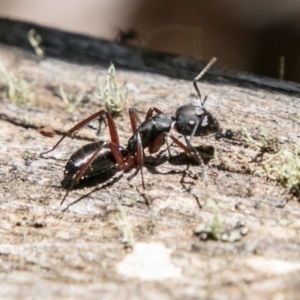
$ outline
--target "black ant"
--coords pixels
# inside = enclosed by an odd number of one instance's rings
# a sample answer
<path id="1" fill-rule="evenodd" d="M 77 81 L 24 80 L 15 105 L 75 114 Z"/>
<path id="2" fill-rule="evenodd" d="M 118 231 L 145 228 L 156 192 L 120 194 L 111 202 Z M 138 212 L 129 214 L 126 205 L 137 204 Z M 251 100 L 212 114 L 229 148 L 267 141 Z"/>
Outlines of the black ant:
<path id="1" fill-rule="evenodd" d="M 155 152 L 162 146 L 161 137 L 155 129 L 151 131 L 155 136 L 153 139 L 149 130 L 145 136 L 144 131 L 145 126 L 136 128 L 136 116 L 133 110 L 129 111 L 131 123 L 134 134 L 130 139 L 126 148 L 120 147 L 119 138 L 116 125 L 110 113 L 105 110 L 102 110 L 90 116 L 73 127 L 64 134 L 58 142 L 49 150 L 40 154 L 42 156 L 56 149 L 65 137 L 69 136 L 96 118 L 101 118 L 106 117 L 110 133 L 110 142 L 104 141 L 100 141 L 87 144 L 72 154 L 65 167 L 64 173 L 64 177 L 61 184 L 67 191 L 61 202 L 62 205 L 70 190 L 77 186 L 82 181 L 97 176 L 104 176 L 109 171 L 117 167 L 117 168 L 127 172 L 133 168 L 137 168 L 138 172 L 141 169 L 142 183 L 144 190 L 145 186 L 142 168 L 144 161 L 144 157 L 143 149 L 149 147 L 151 153 Z M 188 148 L 175 138 L 170 136 L 179 147 L 188 152 Z M 152 125 L 159 116 L 161 126 L 162 114 L 150 118 Z M 151 117 L 150 113 L 149 112 L 146 119 Z M 147 123 L 147 120 L 141 124 Z M 147 204 L 149 204 L 148 200 L 146 199 Z M 162 130 L 166 130 L 163 126 Z M 143 140 L 141 137 L 143 134 Z"/>
<path id="2" fill-rule="evenodd" d="M 220 132 L 220 127 L 218 121 L 203 107 L 207 98 L 206 96 L 202 102 L 197 82 L 217 59 L 213 58 L 199 75 L 192 81 L 200 100 L 200 105 L 187 104 L 179 107 L 176 112 L 175 117 L 166 114 L 154 107 L 150 108 L 146 115 L 145 121 L 138 127 L 136 123 L 137 117 L 135 111 L 130 108 L 129 112 L 132 130 L 134 134 L 129 140 L 126 149 L 120 146 L 119 139 L 115 123 L 110 113 L 105 110 L 101 110 L 77 124 L 64 134 L 59 141 L 55 144 L 53 148 L 40 154 L 42 156 L 54 150 L 62 141 L 67 136 L 69 136 L 93 120 L 105 116 L 107 120 L 110 133 L 110 137 L 111 141 L 107 142 L 101 141 L 88 144 L 82 147 L 71 156 L 65 168 L 62 186 L 68 190 L 60 204 L 62 204 L 66 198 L 70 190 L 77 186 L 81 180 L 92 177 L 103 175 L 110 170 L 116 167 L 126 172 L 134 168 L 141 172 L 143 188 L 145 188 L 144 179 L 142 169 L 144 161 L 144 154 L 143 150 L 148 147 L 149 153 L 154 153 L 158 151 L 165 142 L 167 137 L 171 138 L 175 144 L 185 151 L 186 154 L 190 156 L 200 165 L 204 168 L 203 160 L 197 150 L 192 146 L 191 141 L 194 136 L 199 136 L 206 135 L 211 133 Z M 185 137 L 187 146 L 169 132 L 173 127 Z"/>

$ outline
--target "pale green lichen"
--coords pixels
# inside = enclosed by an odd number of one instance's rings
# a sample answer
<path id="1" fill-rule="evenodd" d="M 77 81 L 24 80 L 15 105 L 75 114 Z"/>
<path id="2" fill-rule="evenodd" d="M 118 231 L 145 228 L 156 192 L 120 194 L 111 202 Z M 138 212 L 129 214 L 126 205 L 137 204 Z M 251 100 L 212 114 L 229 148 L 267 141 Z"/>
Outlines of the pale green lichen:
<path id="1" fill-rule="evenodd" d="M 264 169 L 269 179 L 277 181 L 290 190 L 294 194 L 299 196 L 300 192 L 300 144 L 295 144 L 293 146 L 294 150 L 282 149 L 278 152 L 268 159 L 262 162 L 263 169 Z"/>
<path id="2" fill-rule="evenodd" d="M 81 101 L 83 96 L 79 95 L 77 97 L 73 97 L 71 98 L 67 96 L 61 83 L 59 86 L 59 93 L 60 97 L 62 100 L 65 106 L 66 111 L 70 113 L 74 111 L 77 107 Z"/>
<path id="3" fill-rule="evenodd" d="M 194 230 L 194 234 L 200 237 L 201 240 L 220 240 L 224 242 L 235 242 L 241 240 L 241 238 L 247 234 L 249 230 L 245 225 L 245 221 L 238 221 L 234 227 L 230 228 L 226 228 L 224 224 L 224 218 L 217 209 L 215 209 L 213 221 L 211 223 L 201 224 L 197 226 Z"/>
<path id="4" fill-rule="evenodd" d="M 26 104 L 31 101 L 33 96 L 32 89 L 33 83 L 29 83 L 25 80 L 21 74 L 19 74 L 15 75 L 14 73 L 7 70 L 2 62 L 0 60 L 0 70 L 4 75 L 6 79 L 6 88 L 7 96 L 10 101 L 15 104 Z"/>
<path id="5" fill-rule="evenodd" d="M 44 51 L 41 47 L 42 38 L 41 37 L 36 31 L 35 29 L 31 29 L 27 34 L 29 43 L 30 43 L 33 48 L 35 52 L 39 57 L 43 57 L 44 55 Z"/>
<path id="6" fill-rule="evenodd" d="M 262 139 L 259 141 L 254 140 L 248 132 L 246 128 L 243 129 L 243 130 L 245 134 L 245 142 L 250 146 L 258 148 L 260 152 L 259 153 L 257 156 L 260 154 L 267 153 L 265 152 L 271 153 L 275 153 L 279 151 L 278 140 L 276 139 L 269 139 L 266 134 L 262 134 Z"/>
<path id="7" fill-rule="evenodd" d="M 125 211 L 119 202 L 120 201 L 116 201 L 116 205 L 119 213 L 120 218 L 118 223 L 119 228 L 121 228 L 122 232 L 122 238 L 121 242 L 125 245 L 126 248 L 133 248 L 135 241 L 134 236 L 131 225 L 128 219 Z"/>
<path id="8" fill-rule="evenodd" d="M 123 116 L 122 115 L 126 105 L 127 99 L 127 90 L 125 85 L 118 85 L 116 82 L 116 73 L 114 65 L 113 66 L 112 62 L 108 70 L 106 81 L 104 88 L 101 87 L 100 79 L 98 76 L 98 86 L 99 92 L 94 94 L 94 95 L 104 103 L 106 110 L 110 112 L 113 117 Z"/>
<path id="9" fill-rule="evenodd" d="M 244 130 L 246 134 L 246 141 L 250 146 L 254 146 L 259 148 L 259 152 L 256 157 L 253 161 L 257 161 L 257 157 L 261 158 L 260 164 L 268 179 L 276 181 L 286 187 L 290 192 L 298 197 L 300 196 L 300 145 L 296 144 L 290 145 L 289 150 L 287 145 L 285 148 L 280 149 L 277 139 L 268 139 L 264 134 L 261 141 L 255 141 L 246 130 Z M 270 157 L 266 160 L 262 160 L 263 154 L 265 153 L 269 153 Z M 262 172 L 257 171 L 253 174 L 258 174 Z"/>

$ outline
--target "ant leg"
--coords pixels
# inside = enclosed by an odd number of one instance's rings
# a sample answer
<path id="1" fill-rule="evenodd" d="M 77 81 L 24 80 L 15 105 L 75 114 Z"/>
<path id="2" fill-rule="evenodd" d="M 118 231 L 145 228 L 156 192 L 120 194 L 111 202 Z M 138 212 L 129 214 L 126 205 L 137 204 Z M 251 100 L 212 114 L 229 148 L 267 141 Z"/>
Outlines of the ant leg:
<path id="1" fill-rule="evenodd" d="M 134 109 L 129 109 L 129 114 L 132 130 L 133 133 L 135 133 L 137 129 L 137 119 L 138 121 L 137 115 Z"/>
<path id="2" fill-rule="evenodd" d="M 190 147 L 188 143 L 188 146 L 184 145 L 180 140 L 170 133 L 164 132 L 160 133 L 149 146 L 148 148 L 150 153 L 154 153 L 158 151 L 167 139 L 167 137 L 171 138 L 174 143 L 183 150 L 187 155 L 191 157 L 200 165 L 204 164 L 203 160 L 202 159 L 196 150 L 193 146 Z"/>
<path id="3" fill-rule="evenodd" d="M 169 155 L 169 159 L 172 156 L 170 150 L 170 146 L 167 138 L 165 132 L 161 133 L 160 133 L 148 147 L 149 153 L 151 154 L 156 152 L 159 151 L 159 150 L 166 141 L 167 146 L 167 150 Z"/>
<path id="4" fill-rule="evenodd" d="M 98 118 L 99 126 L 97 132 L 97 136 L 103 135 L 101 133 L 101 129 L 103 122 L 105 126 L 106 129 L 108 125 L 105 118 L 104 119 L 103 115 L 100 115 L 99 120 Z"/>
<path id="5" fill-rule="evenodd" d="M 144 190 L 145 188 L 145 186 L 143 172 L 142 168 L 144 163 L 144 154 L 142 144 L 141 137 L 139 132 L 137 132 L 137 155 L 136 153 L 137 169 L 139 169 L 141 171 L 142 183 Z"/>
<path id="6" fill-rule="evenodd" d="M 100 111 L 90 116 L 79 123 L 77 124 L 65 133 L 57 143 L 51 149 L 41 153 L 40 156 L 41 157 L 46 154 L 55 150 L 58 146 L 65 138 L 65 137 L 69 136 L 73 133 L 81 128 L 96 118 L 105 114 L 107 119 L 112 143 L 119 145 L 119 139 L 116 127 L 116 125 L 112 117 L 108 111 L 104 110 L 100 110 Z"/>
<path id="7" fill-rule="evenodd" d="M 168 139 L 166 139 L 167 149 L 169 155 L 169 159 L 172 157 L 170 149 L 170 147 Z"/>
<path id="8" fill-rule="evenodd" d="M 157 152 L 162 147 L 166 140 L 166 134 L 167 133 L 163 132 L 161 133 L 160 133 L 148 147 L 149 153 L 152 153 L 150 154 Z"/>
<path id="9" fill-rule="evenodd" d="M 199 164 L 203 171 L 203 178 L 205 182 L 207 179 L 207 175 L 205 169 L 205 165 L 203 160 L 201 156 L 197 150 L 187 141 L 187 137 L 185 135 L 186 142 L 188 146 L 184 145 L 180 140 L 171 134 L 169 133 L 165 133 L 163 134 L 170 138 L 171 138 L 175 144 L 183 150 L 187 155 L 191 157 Z"/>
<path id="10" fill-rule="evenodd" d="M 141 172 L 143 188 L 145 188 L 144 178 L 142 168 L 144 160 L 144 155 L 141 138 L 140 134 L 137 130 L 136 120 L 137 118 L 135 111 L 133 109 L 129 109 L 129 113 L 133 134 L 134 132 L 137 136 L 137 141 L 136 145 L 137 149 L 136 157 L 137 163 L 137 168 L 141 170 Z M 127 158 L 126 163 L 123 162 L 123 158 L 116 162 L 126 171 L 130 169 L 134 162 L 134 160 L 128 159 Z M 119 152 L 118 151 L 111 148 L 112 153 L 113 152 L 115 159 L 118 157 L 117 153 Z"/>
<path id="11" fill-rule="evenodd" d="M 65 194 L 65 195 L 62 200 L 60 204 L 61 206 L 63 204 L 69 193 L 71 189 L 68 189 L 66 193 Z"/>
<path id="12" fill-rule="evenodd" d="M 123 164 L 123 167 L 124 171 L 130 170 L 133 164 L 136 164 L 137 171 L 141 170 L 142 185 L 144 190 L 146 189 L 145 184 L 143 172 L 143 169 L 142 169 L 144 162 L 144 153 L 142 145 L 141 137 L 139 132 L 137 130 L 135 133 L 137 141 L 136 142 L 136 153 L 134 157 L 129 155 L 129 156 L 125 158 L 125 164 Z M 151 205 L 150 204 L 150 202 L 146 196 L 147 195 L 144 195 L 145 201 L 147 206 Z"/>
<path id="13" fill-rule="evenodd" d="M 191 142 L 196 132 L 197 131 L 200 124 L 200 120 L 198 118 L 196 122 L 196 123 L 192 132 L 189 138 L 189 141 L 186 136 L 184 136 L 187 144 L 189 147 L 193 147 L 191 146 Z"/>
<path id="14" fill-rule="evenodd" d="M 193 153 L 192 157 L 198 162 L 201 167 L 203 171 L 203 175 L 205 182 L 207 179 L 207 175 L 205 169 L 205 165 L 203 160 L 201 156 L 194 146 L 192 145 L 191 144 L 188 140 L 186 136 L 184 136 L 185 139 L 189 149 L 190 149 L 191 153 Z"/>
<path id="15" fill-rule="evenodd" d="M 142 166 L 143 168 L 144 160 L 144 154 L 142 144 L 141 137 L 139 132 L 137 132 L 137 152 L 136 156 L 137 164 L 137 169 L 141 171 L 141 175 L 143 188 L 145 191 L 145 185 L 143 171 Z M 150 202 L 146 195 L 144 193 L 144 196 L 145 202 L 148 207 L 150 206 Z"/>
<path id="16" fill-rule="evenodd" d="M 157 115 L 162 114 L 164 113 L 160 110 L 154 107 L 151 107 L 148 111 L 146 115 L 145 120 L 147 120 L 153 116 L 153 115 L 155 111 Z"/>

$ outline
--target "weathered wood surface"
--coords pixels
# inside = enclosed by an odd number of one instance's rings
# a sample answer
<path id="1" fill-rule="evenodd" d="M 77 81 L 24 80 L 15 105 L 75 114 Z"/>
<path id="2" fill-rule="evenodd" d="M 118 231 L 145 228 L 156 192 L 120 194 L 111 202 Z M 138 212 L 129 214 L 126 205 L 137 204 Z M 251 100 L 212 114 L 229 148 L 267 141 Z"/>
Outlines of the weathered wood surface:
<path id="1" fill-rule="evenodd" d="M 99 73 L 104 85 L 109 60 L 117 63 L 117 81 L 127 83 L 129 97 L 127 105 L 143 112 L 153 105 L 172 115 L 181 104 L 196 101 L 191 81 L 176 78 L 192 79 L 204 64 L 187 59 L 157 53 L 155 62 L 151 61 L 151 52 L 127 48 L 107 42 L 84 37 L 78 37 L 38 26 L 38 31 L 42 36 L 47 56 L 40 61 L 26 43 L 24 35 L 33 26 L 12 22 L 9 33 L 3 25 L 8 20 L 0 20 L 0 59 L 8 71 L 22 73 L 28 82 L 34 82 L 31 101 L 23 105 L 11 103 L 6 94 L 4 76 L 0 74 L 1 93 L 0 112 L 0 166 L 0 207 L 2 217 L 0 223 L 0 249 L 1 269 L 0 298 L 26 299 L 39 298 L 52 299 L 62 297 L 73 299 L 117 299 L 254 299 L 296 299 L 300 291 L 300 249 L 300 204 L 294 199 L 286 203 L 290 196 L 286 189 L 266 179 L 264 173 L 253 175 L 252 171 L 261 169 L 257 163 L 249 163 L 258 151 L 242 142 L 225 140 L 217 141 L 211 136 L 195 140 L 195 145 L 211 145 L 216 149 L 217 157 L 206 162 L 208 179 L 207 187 L 201 178 L 196 179 L 184 175 L 190 161 L 178 153 L 169 162 L 165 151 L 159 158 L 148 154 L 144 170 L 147 197 L 153 202 L 149 209 L 144 203 L 140 175 L 132 176 L 135 171 L 119 176 L 112 185 L 94 192 L 95 187 L 72 191 L 67 199 L 68 204 L 84 195 L 91 194 L 64 212 L 59 204 L 64 194 L 60 186 L 64 166 L 69 155 L 89 140 L 98 139 L 92 129 L 83 129 L 73 140 L 68 139 L 46 159 L 39 158 L 38 154 L 54 145 L 60 135 L 79 121 L 101 108 L 93 93 L 97 90 L 96 79 Z M 205 107 L 217 117 L 222 127 L 238 131 L 245 127 L 253 137 L 264 133 L 270 138 L 278 137 L 281 148 L 299 141 L 299 85 L 223 70 L 213 67 L 199 84 L 203 95 L 210 95 Z M 223 219 L 226 227 L 233 227 L 239 220 L 246 223 L 249 233 L 238 242 L 201 241 L 192 232 L 198 224 L 212 223 L 217 214 Z M 130 250 L 125 249 L 121 239 L 129 232 L 133 234 L 136 249 L 140 249 L 141 242 L 145 243 L 144 259 L 149 280 L 139 271 L 141 263 L 134 249 L 135 264 L 127 261 Z M 116 121 L 123 146 L 131 135 L 129 119 L 126 114 Z M 58 93 L 60 83 L 68 96 L 83 99 L 72 112 L 68 112 Z M 44 137 L 36 129 L 45 125 L 57 132 L 54 138 Z M 66 58 L 72 48 L 72 62 Z M 133 277 L 123 271 L 122 266 L 132 273 Z M 159 73 L 173 75 L 174 79 Z M 109 139 L 106 131 L 103 139 Z M 102 52 L 103 42 L 107 48 Z M 55 39 L 62 44 L 54 44 Z"/>

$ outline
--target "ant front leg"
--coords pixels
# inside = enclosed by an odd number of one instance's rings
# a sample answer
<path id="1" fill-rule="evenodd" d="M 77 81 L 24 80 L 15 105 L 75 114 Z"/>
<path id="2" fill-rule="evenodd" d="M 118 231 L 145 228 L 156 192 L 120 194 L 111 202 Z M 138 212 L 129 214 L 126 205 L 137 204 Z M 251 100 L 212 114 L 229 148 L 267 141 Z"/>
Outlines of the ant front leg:
<path id="1" fill-rule="evenodd" d="M 155 138 L 155 140 L 149 146 L 149 151 L 150 153 L 154 153 L 158 151 L 167 139 L 168 137 L 171 138 L 174 143 L 183 150 L 186 154 L 194 159 L 197 163 L 203 167 L 204 167 L 204 163 L 201 157 L 198 152 L 193 146 L 189 144 L 189 146 L 184 145 L 179 139 L 170 133 L 164 132 L 163 132 Z"/>
<path id="2" fill-rule="evenodd" d="M 142 168 L 144 163 L 144 153 L 142 145 L 141 137 L 139 132 L 136 133 L 137 137 L 136 155 L 137 169 L 141 171 L 142 183 L 144 190 L 145 188 L 145 186 L 143 172 Z"/>
<path id="3" fill-rule="evenodd" d="M 139 132 L 136 132 L 137 139 L 136 150 L 135 158 L 136 162 L 137 169 L 141 171 L 142 185 L 144 190 L 146 189 L 144 180 L 143 169 L 142 169 L 144 162 L 144 152 L 143 150 L 141 136 Z M 144 195 L 146 205 L 149 207 L 150 206 L 150 202 L 146 195 Z"/>
<path id="4" fill-rule="evenodd" d="M 186 142 L 188 146 L 184 145 L 180 140 L 171 134 L 169 133 L 164 133 L 165 137 L 167 137 L 171 138 L 174 143 L 184 151 L 187 155 L 187 156 L 191 157 L 199 164 L 202 169 L 203 173 L 203 178 L 205 182 L 207 179 L 207 175 L 205 169 L 205 165 L 203 160 L 201 156 L 197 150 L 187 141 L 187 137 L 185 135 Z"/>
<path id="5" fill-rule="evenodd" d="M 123 161 L 125 161 L 123 166 L 121 167 L 123 168 L 125 172 L 130 170 L 131 169 L 133 165 L 135 165 L 137 169 L 141 171 L 142 183 L 144 190 L 145 186 L 143 172 L 142 168 L 144 163 L 144 152 L 140 133 L 137 130 L 133 136 L 135 140 L 134 152 L 130 151 Z"/>
<path id="6" fill-rule="evenodd" d="M 136 113 L 134 109 L 129 109 L 129 114 L 131 125 L 132 131 L 134 134 L 137 130 L 137 122 L 138 118 Z"/>
<path id="7" fill-rule="evenodd" d="M 105 115 L 107 119 L 108 125 L 110 132 L 111 141 L 116 145 L 119 145 L 119 139 L 116 127 L 116 125 L 111 115 L 108 111 L 104 110 L 101 110 L 96 113 L 90 116 L 79 123 L 77 124 L 65 133 L 57 143 L 51 149 L 41 153 L 40 156 L 41 157 L 46 154 L 55 150 L 58 146 L 66 137 L 71 135 L 78 130 L 90 122 L 98 117 L 102 118 L 104 114 Z"/>

